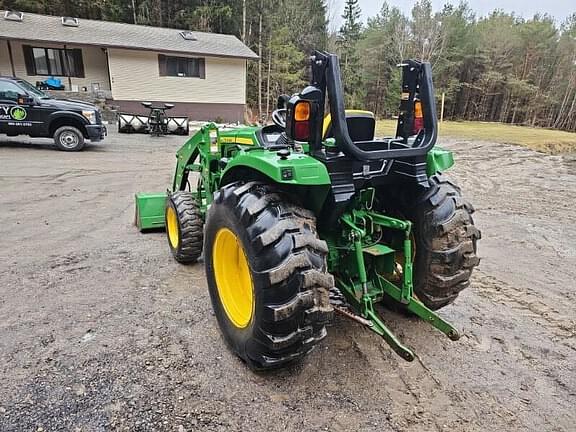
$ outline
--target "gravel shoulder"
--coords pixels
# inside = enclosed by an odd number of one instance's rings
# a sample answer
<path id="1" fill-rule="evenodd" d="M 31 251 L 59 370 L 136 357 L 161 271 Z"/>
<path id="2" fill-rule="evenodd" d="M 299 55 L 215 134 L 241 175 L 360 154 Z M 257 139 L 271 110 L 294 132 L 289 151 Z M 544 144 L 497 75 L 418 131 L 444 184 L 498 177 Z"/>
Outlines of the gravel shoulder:
<path id="1" fill-rule="evenodd" d="M 0 418 L 0 431 L 187 431 L 194 430 L 377 431 L 573 431 L 576 423 L 576 242 L 574 206 L 576 202 L 576 157 L 549 156 L 519 147 L 488 142 L 449 140 L 444 145 L 455 151 L 457 164 L 451 173 L 476 208 L 475 219 L 484 236 L 479 244 L 482 261 L 470 288 L 441 313 L 464 332 L 460 341 L 453 342 L 419 320 L 387 312 L 387 323 L 420 357 L 411 364 L 399 359 L 379 337 L 351 321 L 337 317 L 327 339 L 301 363 L 275 373 L 253 374 L 225 348 L 211 308 L 202 265 L 182 266 L 172 260 L 163 233 L 140 234 L 133 225 L 135 191 L 161 191 L 170 183 L 177 150 L 183 138 L 111 134 L 102 144 L 90 146 L 83 153 L 61 153 L 44 141 L 0 137 Z"/>

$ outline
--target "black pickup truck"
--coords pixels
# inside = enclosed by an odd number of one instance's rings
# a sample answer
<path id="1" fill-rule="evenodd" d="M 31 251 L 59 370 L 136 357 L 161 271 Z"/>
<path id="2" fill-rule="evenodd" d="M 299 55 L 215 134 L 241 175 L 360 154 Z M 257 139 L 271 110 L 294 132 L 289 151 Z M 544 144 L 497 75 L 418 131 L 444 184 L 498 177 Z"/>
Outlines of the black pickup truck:
<path id="1" fill-rule="evenodd" d="M 79 151 L 83 149 L 86 139 L 95 142 L 102 140 L 106 134 L 106 128 L 102 123 L 100 111 L 95 105 L 86 102 L 61 99 L 55 99 L 41 91 L 27 81 L 17 78 L 0 76 L 0 133 L 10 136 L 25 135 L 32 137 L 51 137 L 59 149 L 65 151 Z"/>

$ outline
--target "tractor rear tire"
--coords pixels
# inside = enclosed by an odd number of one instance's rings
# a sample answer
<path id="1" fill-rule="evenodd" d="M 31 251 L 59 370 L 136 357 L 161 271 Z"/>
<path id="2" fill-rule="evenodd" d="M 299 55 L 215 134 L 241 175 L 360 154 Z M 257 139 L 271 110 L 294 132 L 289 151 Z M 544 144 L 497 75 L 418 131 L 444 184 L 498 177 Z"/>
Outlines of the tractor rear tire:
<path id="1" fill-rule="evenodd" d="M 329 303 L 329 291 L 334 285 L 333 277 L 327 272 L 326 258 L 328 251 L 327 244 L 318 237 L 315 226 L 315 217 L 311 212 L 293 204 L 288 197 L 273 186 L 258 182 L 230 184 L 219 190 L 207 214 L 205 236 L 205 265 L 210 296 L 217 320 L 227 345 L 253 370 L 272 369 L 301 358 L 313 349 L 326 335 L 325 325 L 332 319 L 333 310 Z"/>
<path id="2" fill-rule="evenodd" d="M 443 175 L 439 174 L 429 178 L 430 187 L 421 193 L 414 204 L 406 209 L 406 214 L 413 223 L 413 230 L 416 243 L 416 253 L 414 265 L 414 291 L 419 300 L 432 310 L 437 310 L 453 302 L 461 291 L 469 286 L 472 272 L 480 261 L 477 255 L 477 241 L 481 236 L 480 232 L 474 225 L 472 214 L 474 210 L 471 204 L 462 197 L 460 188 Z"/>
<path id="3" fill-rule="evenodd" d="M 192 193 L 185 191 L 178 191 L 169 195 L 167 199 L 165 217 L 165 222 L 167 237 L 171 252 L 176 261 L 183 264 L 195 263 L 202 254 L 203 242 L 203 222 L 200 210 Z"/>

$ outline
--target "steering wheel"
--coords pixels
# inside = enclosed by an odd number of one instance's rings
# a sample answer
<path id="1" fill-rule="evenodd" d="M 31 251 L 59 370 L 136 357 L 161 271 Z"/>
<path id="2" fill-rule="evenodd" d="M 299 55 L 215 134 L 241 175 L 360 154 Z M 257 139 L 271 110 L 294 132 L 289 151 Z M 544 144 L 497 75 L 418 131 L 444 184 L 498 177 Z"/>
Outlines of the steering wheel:
<path id="1" fill-rule="evenodd" d="M 278 97 L 277 102 L 276 110 L 273 111 L 272 115 L 272 119 L 275 125 L 283 129 L 287 128 L 286 127 L 286 119 L 287 107 L 290 96 L 286 95 L 287 94 L 283 94 Z"/>
<path id="2" fill-rule="evenodd" d="M 286 127 L 286 113 L 287 109 L 285 108 L 280 108 L 275 110 L 274 110 L 272 114 L 272 119 L 273 123 L 283 129 L 287 128 Z"/>

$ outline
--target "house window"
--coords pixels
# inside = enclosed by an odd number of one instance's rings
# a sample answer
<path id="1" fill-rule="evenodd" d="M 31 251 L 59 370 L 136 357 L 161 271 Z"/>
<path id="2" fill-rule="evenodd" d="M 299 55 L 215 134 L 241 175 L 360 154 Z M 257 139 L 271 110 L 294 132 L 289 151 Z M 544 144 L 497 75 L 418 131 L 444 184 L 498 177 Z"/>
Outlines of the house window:
<path id="1" fill-rule="evenodd" d="M 205 78 L 205 60 L 201 58 L 178 57 L 161 55 L 158 56 L 159 64 L 160 76 L 189 77 L 195 77 L 203 79 Z"/>
<path id="2" fill-rule="evenodd" d="M 81 49 L 61 49 L 51 48 L 33 47 L 25 45 L 23 48 L 27 71 L 28 75 L 49 76 L 55 76 L 84 77 L 84 67 Z"/>

